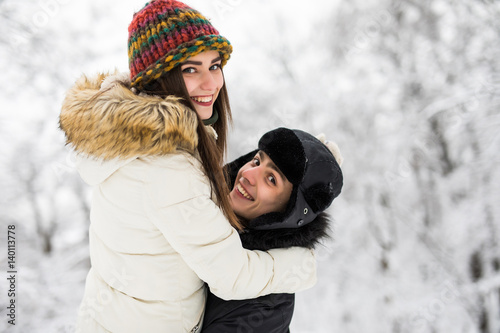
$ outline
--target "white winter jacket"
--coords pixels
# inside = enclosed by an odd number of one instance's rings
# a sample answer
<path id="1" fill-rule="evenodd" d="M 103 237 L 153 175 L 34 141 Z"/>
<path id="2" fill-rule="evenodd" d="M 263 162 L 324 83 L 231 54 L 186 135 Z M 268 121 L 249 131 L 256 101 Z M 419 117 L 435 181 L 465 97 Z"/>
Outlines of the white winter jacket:
<path id="1" fill-rule="evenodd" d="M 295 292 L 311 287 L 316 282 L 316 270 L 314 256 L 309 250 L 301 248 L 263 252 L 243 250 L 238 233 L 228 222 L 211 198 L 211 190 L 196 154 L 196 116 L 174 98 L 141 97 L 134 94 L 125 86 L 116 83 L 109 89 L 99 92 L 104 75 L 91 79 L 82 77 L 65 97 L 59 123 L 69 142 L 80 155 L 78 169 L 82 177 L 93 189 L 91 208 L 90 241 L 91 269 L 87 277 L 84 297 L 79 313 L 78 332 L 198 332 L 202 321 L 205 301 L 205 281 L 214 294 L 224 299 L 252 298 L 271 293 Z"/>

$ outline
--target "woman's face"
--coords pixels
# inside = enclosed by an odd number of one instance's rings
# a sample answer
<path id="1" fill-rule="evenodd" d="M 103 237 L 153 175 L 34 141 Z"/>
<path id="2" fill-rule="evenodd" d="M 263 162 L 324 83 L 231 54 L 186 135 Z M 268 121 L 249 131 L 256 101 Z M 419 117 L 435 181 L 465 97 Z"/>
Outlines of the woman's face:
<path id="1" fill-rule="evenodd" d="M 213 105 L 224 83 L 224 80 L 221 68 L 222 59 L 217 51 L 206 51 L 190 58 L 181 64 L 181 71 L 188 92 L 196 111 L 202 120 L 209 119 L 212 115 L 213 109 Z"/>
<path id="2" fill-rule="evenodd" d="M 230 194 L 231 205 L 236 214 L 248 220 L 250 220 L 267 213 L 274 212 L 280 212 L 285 209 L 291 194 L 293 186 L 286 178 L 265 152 L 259 151 L 252 160 L 243 166 L 239 171 L 233 188 Z"/>

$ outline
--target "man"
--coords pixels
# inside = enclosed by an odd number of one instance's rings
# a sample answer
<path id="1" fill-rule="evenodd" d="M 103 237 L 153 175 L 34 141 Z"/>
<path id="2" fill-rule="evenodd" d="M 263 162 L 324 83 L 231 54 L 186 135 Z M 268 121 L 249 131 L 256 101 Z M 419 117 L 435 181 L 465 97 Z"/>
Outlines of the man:
<path id="1" fill-rule="evenodd" d="M 322 142 L 304 131 L 279 128 L 265 134 L 259 141 L 258 149 L 239 158 L 227 166 L 232 188 L 230 195 L 232 208 L 241 219 L 246 228 L 240 237 L 245 248 L 255 250 L 265 250 L 298 246 L 312 248 L 322 239 L 328 236 L 328 215 L 324 212 L 341 192 L 343 177 L 340 167 L 342 158 L 335 144 Z M 207 300 L 202 333 L 241 332 L 264 332 L 269 333 L 288 332 L 293 313 L 294 303 L 294 294 L 273 294 L 254 299 L 225 301 L 209 293 Z"/>

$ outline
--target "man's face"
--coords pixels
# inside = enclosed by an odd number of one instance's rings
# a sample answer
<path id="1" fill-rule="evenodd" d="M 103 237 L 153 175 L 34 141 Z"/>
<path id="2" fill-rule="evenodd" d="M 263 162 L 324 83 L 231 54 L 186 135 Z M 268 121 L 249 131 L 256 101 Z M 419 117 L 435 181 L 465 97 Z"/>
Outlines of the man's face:
<path id="1" fill-rule="evenodd" d="M 274 212 L 280 212 L 285 209 L 291 194 L 293 186 L 286 178 L 265 152 L 259 151 L 251 161 L 247 163 L 240 169 L 236 178 L 234 187 L 230 193 L 231 205 L 236 214 L 248 220 L 250 220 L 267 213 Z"/>

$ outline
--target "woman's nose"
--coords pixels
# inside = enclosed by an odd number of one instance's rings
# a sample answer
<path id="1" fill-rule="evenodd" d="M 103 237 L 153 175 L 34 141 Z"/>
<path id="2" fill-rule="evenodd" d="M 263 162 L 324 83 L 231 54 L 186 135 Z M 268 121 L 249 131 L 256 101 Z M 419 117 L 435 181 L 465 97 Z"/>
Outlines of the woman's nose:
<path id="1" fill-rule="evenodd" d="M 210 71 L 204 72 L 201 78 L 201 82 L 200 86 L 203 90 L 212 91 L 216 89 L 217 85 L 217 83 L 215 79 Z"/>

